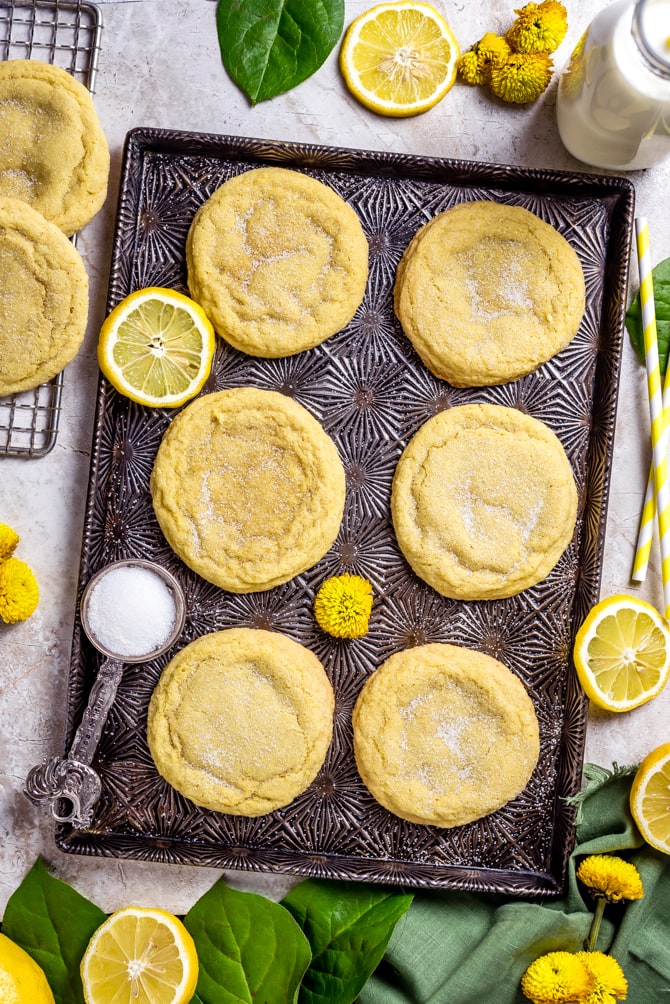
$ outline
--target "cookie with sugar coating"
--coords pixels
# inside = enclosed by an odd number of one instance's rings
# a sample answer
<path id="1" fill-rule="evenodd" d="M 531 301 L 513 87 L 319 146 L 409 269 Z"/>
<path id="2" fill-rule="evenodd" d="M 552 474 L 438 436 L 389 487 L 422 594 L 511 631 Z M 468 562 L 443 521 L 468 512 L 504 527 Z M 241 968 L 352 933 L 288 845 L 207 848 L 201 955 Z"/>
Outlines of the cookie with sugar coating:
<path id="1" fill-rule="evenodd" d="M 334 705 L 333 689 L 318 658 L 304 646 L 276 632 L 243 628 L 233 628 L 200 637 L 178 652 L 163 671 L 150 701 L 147 732 L 149 747 L 159 773 L 181 793 L 199 805 L 215 811 L 247 816 L 259 816 L 289 804 L 312 783 L 323 763 L 331 740 Z"/>
<path id="2" fill-rule="evenodd" d="M 88 276 L 81 255 L 61 230 L 23 201 L 0 197 L 0 397 L 33 388 L 57 375 L 75 356 L 84 338 L 88 318 L 89 296 Z"/>
<path id="3" fill-rule="evenodd" d="M 434 217 L 419 230 L 406 249 L 397 270 L 394 291 L 394 309 L 404 331 L 426 366 L 437 376 L 458 387 L 495 385 L 508 382 L 531 372 L 565 348 L 577 333 L 585 310 L 585 281 L 579 258 L 569 243 L 554 227 L 522 207 L 483 201 L 458 204 Z"/>
<path id="4" fill-rule="evenodd" d="M 319 422 L 301 405 L 281 393 L 250 387 L 241 387 L 204 395 L 194 400 L 172 420 L 159 447 L 150 481 L 154 510 L 168 543 L 185 563 L 204 578 L 231 592 L 244 593 L 269 589 L 290 579 L 316 564 L 333 544 L 341 523 L 346 493 L 345 472 L 336 447 Z"/>
<path id="5" fill-rule="evenodd" d="M 403 554 L 417 575 L 443 595 L 464 601 L 510 597 L 545 579 L 573 538 L 577 514 L 577 491 L 571 465 L 558 437 L 543 423 L 513 408 L 483 403 L 450 408 L 435 415 L 418 430 L 401 455 L 393 478 L 391 506 L 394 531 Z"/>
<path id="6" fill-rule="evenodd" d="M 271 358 L 288 356 L 316 346 L 348 324 L 364 297 L 368 271 L 368 243 L 355 210 L 330 187 L 305 174 L 284 168 L 264 167 L 248 170 L 226 181 L 198 210 L 189 229 L 186 252 L 189 291 L 209 316 L 218 334 L 232 346 L 250 355 Z"/>
<path id="7" fill-rule="evenodd" d="M 379 803 L 399 817 L 418 823 L 443 827 L 463 825 L 497 810 L 519 794 L 527 784 L 539 758 L 539 729 L 533 703 L 521 680 L 497 660 L 480 652 L 445 643 L 433 643 L 405 650 L 391 656 L 368 678 L 356 701 L 353 714 L 354 750 L 359 773 L 369 791 Z"/>
<path id="8" fill-rule="evenodd" d="M 110 165 L 109 148 L 90 93 L 85 86 L 61 67 L 36 60 L 6 60 L 0 65 L 0 195 L 25 201 L 70 236 L 91 220 L 101 208 L 106 197 Z"/>

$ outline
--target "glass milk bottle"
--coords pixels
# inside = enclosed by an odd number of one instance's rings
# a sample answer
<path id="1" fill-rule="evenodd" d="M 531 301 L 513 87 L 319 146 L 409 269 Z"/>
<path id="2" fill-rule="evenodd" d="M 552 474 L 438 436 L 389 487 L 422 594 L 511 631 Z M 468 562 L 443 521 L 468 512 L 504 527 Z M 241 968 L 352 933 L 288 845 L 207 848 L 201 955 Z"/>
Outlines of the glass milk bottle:
<path id="1" fill-rule="evenodd" d="M 650 167 L 670 155 L 670 0 L 619 0 L 597 15 L 578 44 L 566 69 L 559 80 L 557 102 L 557 121 L 562 142 L 571 154 L 587 164 L 606 168 L 632 170 Z"/>

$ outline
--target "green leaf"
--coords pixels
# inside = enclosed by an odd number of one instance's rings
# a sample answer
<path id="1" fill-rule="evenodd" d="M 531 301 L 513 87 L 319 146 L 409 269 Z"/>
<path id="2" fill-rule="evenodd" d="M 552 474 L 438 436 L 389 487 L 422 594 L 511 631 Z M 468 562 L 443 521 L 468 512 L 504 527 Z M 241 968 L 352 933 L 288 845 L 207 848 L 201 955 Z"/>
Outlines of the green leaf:
<path id="1" fill-rule="evenodd" d="M 271 1004 L 292 1004 L 297 998 L 298 988 L 311 959 L 309 943 L 289 912 L 282 906 L 259 895 L 233 890 L 221 879 L 193 905 L 183 921 L 195 941 L 200 968 L 194 1004 L 227 1004 L 267 1002 Z"/>
<path id="2" fill-rule="evenodd" d="M 217 11 L 217 29 L 223 64 L 233 80 L 248 96 L 252 104 L 269 99 L 294 87 L 309 77 L 322 65 L 341 35 L 344 23 L 344 0 L 219 0 Z"/>
<path id="3" fill-rule="evenodd" d="M 661 373 L 664 374 L 667 367 L 670 348 L 670 257 L 656 265 L 652 272 L 658 339 L 659 357 Z M 644 334 L 642 321 L 639 291 L 626 313 L 626 324 L 632 343 L 641 362 L 645 364 Z"/>
<path id="4" fill-rule="evenodd" d="M 3 933 L 23 948 L 43 969 L 58 1004 L 83 1004 L 84 999 L 79 971 L 81 959 L 93 933 L 106 919 L 107 915 L 94 904 L 74 890 L 71 886 L 51 876 L 42 860 L 38 859 L 7 903 L 2 924 Z"/>
<path id="5" fill-rule="evenodd" d="M 411 894 L 392 893 L 382 888 L 346 882 L 307 880 L 291 890 L 281 902 L 293 915 L 310 942 L 313 958 L 300 989 L 299 1004 L 349 1004 L 357 998 L 360 991 L 381 960 L 396 923 L 409 908 L 413 898 Z"/>

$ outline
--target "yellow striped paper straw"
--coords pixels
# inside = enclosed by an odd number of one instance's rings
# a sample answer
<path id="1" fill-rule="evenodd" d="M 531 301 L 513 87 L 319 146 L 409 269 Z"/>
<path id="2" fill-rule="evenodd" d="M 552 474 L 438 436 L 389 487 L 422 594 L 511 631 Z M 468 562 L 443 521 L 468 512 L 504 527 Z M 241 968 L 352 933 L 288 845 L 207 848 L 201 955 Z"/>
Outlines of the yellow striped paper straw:
<path id="1" fill-rule="evenodd" d="M 657 338 L 657 332 L 650 256 L 648 223 L 645 217 L 635 219 L 639 273 L 640 277 L 640 294 L 651 427 L 652 458 L 661 554 L 664 607 L 664 616 L 670 620 L 670 491 L 666 458 L 663 446 L 663 434 L 665 428 Z"/>
<path id="2" fill-rule="evenodd" d="M 653 461 L 649 472 L 643 508 L 641 516 L 633 568 L 631 576 L 632 581 L 640 583 L 645 581 L 650 556 L 656 512 L 656 503 L 654 487 Z M 663 408 L 665 419 L 665 430 L 663 434 L 663 452 L 667 455 L 670 438 L 670 364 L 666 369 L 663 391 Z"/>

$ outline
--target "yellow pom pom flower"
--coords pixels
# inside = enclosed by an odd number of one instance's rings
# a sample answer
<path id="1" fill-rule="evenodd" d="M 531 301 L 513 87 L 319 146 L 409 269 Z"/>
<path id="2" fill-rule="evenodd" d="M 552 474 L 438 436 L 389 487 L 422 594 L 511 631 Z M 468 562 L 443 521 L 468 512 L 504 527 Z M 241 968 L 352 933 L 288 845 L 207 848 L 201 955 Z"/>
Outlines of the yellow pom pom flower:
<path id="1" fill-rule="evenodd" d="M 506 39 L 491 32 L 487 32 L 480 40 L 475 47 L 480 63 L 489 68 L 497 65 L 501 65 L 508 59 L 511 54 L 511 49 Z"/>
<path id="2" fill-rule="evenodd" d="M 39 588 L 33 572 L 26 563 L 11 556 L 0 564 L 0 618 L 7 623 L 14 623 L 25 620 L 35 611 L 39 601 Z"/>
<path id="3" fill-rule="evenodd" d="M 636 900 L 644 897 L 644 890 L 638 870 L 634 865 L 614 855 L 592 855 L 583 859 L 576 872 L 577 878 L 588 887 L 594 897 L 603 898 L 609 902 L 617 902 L 623 900 Z"/>
<path id="4" fill-rule="evenodd" d="M 614 1004 L 618 1000 L 626 1000 L 628 984 L 623 971 L 616 959 L 599 951 L 584 951 L 576 954 L 595 978 L 595 985 L 591 992 L 584 1000 L 584 1004 Z"/>
<path id="5" fill-rule="evenodd" d="M 19 541 L 19 536 L 12 528 L 5 524 L 0 523 L 0 561 L 4 561 L 11 557 Z"/>
<path id="6" fill-rule="evenodd" d="M 596 978 L 576 954 L 565 951 L 557 951 L 543 955 L 529 965 L 521 979 L 521 988 L 525 996 L 535 1004 L 581 1004 L 595 988 Z"/>
<path id="7" fill-rule="evenodd" d="M 515 12 L 518 16 L 506 35 L 507 42 L 515 52 L 521 53 L 554 52 L 565 38 L 568 28 L 566 7 L 558 0 L 544 0 L 540 4 L 530 3 Z"/>
<path id="8" fill-rule="evenodd" d="M 326 632 L 338 638 L 354 639 L 362 637 L 367 633 L 373 600 L 371 584 L 365 579 L 356 575 L 345 574 L 325 580 L 318 591 L 314 603 L 314 612 L 318 625 Z"/>
<path id="9" fill-rule="evenodd" d="M 490 85 L 492 93 L 506 102 L 522 104 L 536 100 L 549 84 L 553 70 L 553 63 L 548 53 L 513 53 L 503 64 L 491 66 Z"/>
<path id="10" fill-rule="evenodd" d="M 488 69 L 480 62 L 475 47 L 461 55 L 457 62 L 457 71 L 459 79 L 463 82 L 472 86 L 486 84 L 488 77 Z"/>

